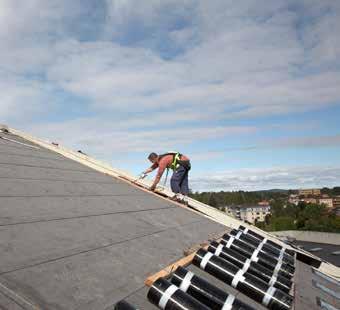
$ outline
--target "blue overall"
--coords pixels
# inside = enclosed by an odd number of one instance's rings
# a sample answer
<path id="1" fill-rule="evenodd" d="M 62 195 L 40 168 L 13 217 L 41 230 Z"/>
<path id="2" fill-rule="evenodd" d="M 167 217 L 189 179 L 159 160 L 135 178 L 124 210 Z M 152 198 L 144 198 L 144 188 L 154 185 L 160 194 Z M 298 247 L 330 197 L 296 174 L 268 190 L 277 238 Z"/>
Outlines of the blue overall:
<path id="1" fill-rule="evenodd" d="M 173 174 L 170 181 L 171 189 L 174 193 L 180 193 L 184 195 L 188 195 L 189 193 L 188 173 L 189 171 L 185 168 L 183 166 L 179 166 L 173 173 Z"/>

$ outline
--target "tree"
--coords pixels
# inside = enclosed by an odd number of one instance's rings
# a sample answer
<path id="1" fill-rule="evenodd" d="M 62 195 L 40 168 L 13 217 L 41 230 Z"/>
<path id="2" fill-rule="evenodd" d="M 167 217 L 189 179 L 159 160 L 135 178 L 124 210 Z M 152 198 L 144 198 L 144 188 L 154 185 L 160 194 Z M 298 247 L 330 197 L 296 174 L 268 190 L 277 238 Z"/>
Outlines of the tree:
<path id="1" fill-rule="evenodd" d="M 289 230 L 293 229 L 304 230 L 327 231 L 332 232 L 340 232 L 340 217 L 337 217 L 334 212 L 328 212 L 325 206 L 317 204 L 308 204 L 304 202 L 300 202 L 297 206 L 287 202 L 288 198 L 288 193 L 296 193 L 296 191 L 261 191 L 255 192 L 237 191 L 227 192 L 223 191 L 217 192 L 200 192 L 190 193 L 190 196 L 202 202 L 221 209 L 227 205 L 234 205 L 255 204 L 264 199 L 270 202 L 272 215 L 265 218 L 265 221 L 257 223 L 257 226 L 269 231 L 272 230 Z M 332 196 L 336 193 L 340 196 L 340 187 L 335 187 L 333 189 L 323 188 L 320 192 L 327 193 Z"/>
<path id="2" fill-rule="evenodd" d="M 217 208 L 218 206 L 216 199 L 214 195 L 215 194 L 211 194 L 209 198 L 208 204 L 213 207 Z"/>
<path id="3" fill-rule="evenodd" d="M 270 226 L 271 230 L 275 231 L 286 230 L 295 230 L 296 228 L 296 226 L 293 219 L 291 217 L 283 216 L 282 217 L 272 218 L 272 220 Z"/>

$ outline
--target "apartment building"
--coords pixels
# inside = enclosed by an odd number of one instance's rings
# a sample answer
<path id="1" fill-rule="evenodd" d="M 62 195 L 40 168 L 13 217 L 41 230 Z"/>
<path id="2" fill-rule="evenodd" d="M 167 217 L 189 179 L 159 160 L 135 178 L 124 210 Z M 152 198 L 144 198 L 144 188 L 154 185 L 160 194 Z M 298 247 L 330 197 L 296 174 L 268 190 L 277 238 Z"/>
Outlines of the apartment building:
<path id="1" fill-rule="evenodd" d="M 291 194 L 289 197 L 288 202 L 295 205 L 299 205 L 297 204 L 301 201 L 300 200 L 299 196 L 295 194 Z"/>
<path id="2" fill-rule="evenodd" d="M 270 205 L 266 203 L 262 203 L 261 205 L 237 206 L 226 206 L 225 209 L 227 214 L 234 217 L 249 223 L 254 224 L 258 222 L 264 222 L 267 216 L 271 214 L 270 207 Z"/>
<path id="3" fill-rule="evenodd" d="M 319 198 L 318 202 L 320 203 L 318 204 L 322 204 L 326 205 L 327 208 L 332 209 L 333 207 L 333 198 L 329 197 L 323 197 Z"/>
<path id="4" fill-rule="evenodd" d="M 340 216 L 340 196 L 337 196 L 333 198 L 333 206 L 335 210 L 337 216 Z"/>
<path id="5" fill-rule="evenodd" d="M 339 208 L 340 206 L 340 196 L 335 196 L 333 199 L 333 205 L 335 208 Z"/>
<path id="6" fill-rule="evenodd" d="M 302 198 L 299 200 L 308 204 L 314 204 L 318 203 L 318 202 L 317 198 L 311 197 L 307 197 L 309 198 Z"/>
<path id="7" fill-rule="evenodd" d="M 331 209 L 336 206 L 334 206 L 334 200 L 333 198 L 328 196 L 329 195 L 317 195 L 318 191 L 319 190 L 311 190 L 301 190 L 300 189 L 299 194 L 291 194 L 288 199 L 288 202 L 292 204 L 297 205 L 301 202 L 317 204 L 315 203 L 327 205 L 325 206 L 330 209 Z M 338 203 L 340 208 L 340 197 L 338 197 Z M 301 191 L 303 194 L 300 195 Z M 312 192 L 314 192 L 313 196 Z"/>
<path id="8" fill-rule="evenodd" d="M 298 195 L 301 196 L 307 196 L 311 195 L 316 196 L 320 196 L 321 194 L 321 190 L 319 189 L 301 189 L 298 191 Z"/>

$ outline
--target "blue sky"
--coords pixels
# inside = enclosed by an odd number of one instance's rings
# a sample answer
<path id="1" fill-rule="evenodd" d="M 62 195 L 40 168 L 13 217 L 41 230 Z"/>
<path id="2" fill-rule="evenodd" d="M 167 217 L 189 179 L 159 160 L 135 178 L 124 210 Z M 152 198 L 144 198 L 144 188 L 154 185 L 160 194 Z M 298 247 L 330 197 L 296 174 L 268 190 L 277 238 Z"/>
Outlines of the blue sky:
<path id="1" fill-rule="evenodd" d="M 137 174 L 147 167 L 146 155 L 151 151 L 162 152 L 176 149 L 192 158 L 191 185 L 193 190 L 250 190 L 274 188 L 296 188 L 340 185 L 340 40 L 338 34 L 340 27 L 340 2 L 331 0 L 258 1 L 248 0 L 239 1 L 155 0 L 142 1 L 122 0 L 57 0 L 0 0 L 0 86 L 2 94 L 0 102 L 0 121 L 51 141 L 56 141 L 74 149 L 80 149 L 117 167 Z"/>

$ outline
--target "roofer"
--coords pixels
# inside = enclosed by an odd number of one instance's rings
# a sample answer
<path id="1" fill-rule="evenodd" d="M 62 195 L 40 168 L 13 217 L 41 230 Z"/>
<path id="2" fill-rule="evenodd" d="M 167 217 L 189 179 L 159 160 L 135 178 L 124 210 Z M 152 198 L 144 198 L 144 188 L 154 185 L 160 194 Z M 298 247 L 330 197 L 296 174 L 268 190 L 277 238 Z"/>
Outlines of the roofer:
<path id="1" fill-rule="evenodd" d="M 191 168 L 191 164 L 189 158 L 186 156 L 177 152 L 170 152 L 160 155 L 153 152 L 149 154 L 148 158 L 152 165 L 152 166 L 142 173 L 146 175 L 149 173 L 158 168 L 158 171 L 150 190 L 154 191 L 162 176 L 166 168 L 167 169 L 172 169 L 173 172 L 170 183 L 171 185 L 171 190 L 175 193 L 174 200 L 186 203 L 186 197 L 189 193 L 188 173 Z"/>

